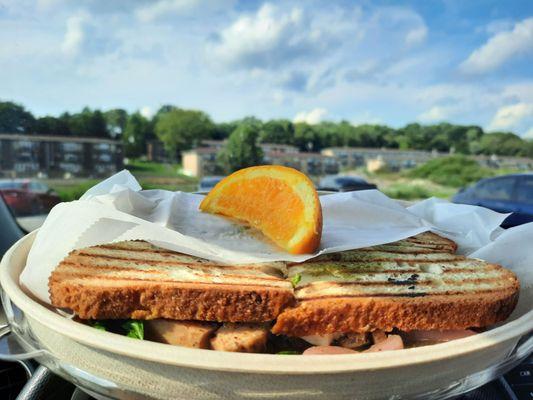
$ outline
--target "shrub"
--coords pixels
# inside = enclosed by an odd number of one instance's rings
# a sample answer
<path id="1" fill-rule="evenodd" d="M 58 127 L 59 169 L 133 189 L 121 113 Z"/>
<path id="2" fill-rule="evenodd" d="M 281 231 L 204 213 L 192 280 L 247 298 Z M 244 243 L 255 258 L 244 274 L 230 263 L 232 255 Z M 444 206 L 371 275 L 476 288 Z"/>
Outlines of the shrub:
<path id="1" fill-rule="evenodd" d="M 96 180 L 88 180 L 88 181 L 72 185 L 73 186 L 58 186 L 53 188 L 58 194 L 62 201 L 65 202 L 77 200 L 90 188 L 99 182 Z"/>
<path id="2" fill-rule="evenodd" d="M 399 185 L 393 185 L 389 188 L 382 190 L 386 195 L 394 199 L 408 200 L 412 200 L 423 199 L 433 196 L 434 194 L 424 187 L 419 185 L 397 184 Z"/>
<path id="3" fill-rule="evenodd" d="M 433 159 L 409 172 L 408 176 L 415 178 L 421 178 L 428 179 L 434 182 L 445 186 L 458 187 L 462 187 L 486 177 L 492 176 L 495 174 L 490 170 L 481 166 L 474 160 L 464 156 L 457 155 L 448 157 Z"/>

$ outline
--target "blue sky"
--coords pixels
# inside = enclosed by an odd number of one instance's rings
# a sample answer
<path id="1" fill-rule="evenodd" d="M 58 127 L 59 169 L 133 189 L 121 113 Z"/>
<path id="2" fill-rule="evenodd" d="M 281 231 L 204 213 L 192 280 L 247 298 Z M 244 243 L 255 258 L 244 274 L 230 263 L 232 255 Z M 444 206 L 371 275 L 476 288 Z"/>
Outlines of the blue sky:
<path id="1" fill-rule="evenodd" d="M 314 123 L 324 120 L 347 120 L 353 123 L 381 123 L 397 126 L 410 122 L 433 123 L 444 121 L 479 125 L 490 131 L 508 130 L 533 138 L 533 1 L 448 0 L 436 1 L 290 1 L 276 2 L 223 0 L 87 1 L 48 0 L 0 0 L 0 99 L 21 102 L 37 115 L 56 114 L 66 110 L 74 112 L 85 106 L 106 109 L 119 107 L 149 115 L 164 103 L 205 110 L 218 122 L 254 115 L 264 119 L 283 118 Z"/>

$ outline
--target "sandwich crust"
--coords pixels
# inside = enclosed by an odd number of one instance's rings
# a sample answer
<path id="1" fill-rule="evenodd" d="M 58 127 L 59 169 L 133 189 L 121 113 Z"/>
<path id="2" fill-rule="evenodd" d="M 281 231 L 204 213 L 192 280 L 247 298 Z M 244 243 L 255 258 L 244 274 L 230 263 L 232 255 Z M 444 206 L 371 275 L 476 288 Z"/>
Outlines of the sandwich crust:
<path id="1" fill-rule="evenodd" d="M 60 271 L 56 270 L 51 277 L 49 284 L 52 304 L 56 307 L 72 309 L 81 319 L 149 319 L 162 318 L 178 320 L 189 320 L 227 322 L 260 322 L 274 320 L 282 310 L 293 304 L 294 299 L 291 289 L 259 286 L 242 286 L 218 284 L 180 283 L 154 283 L 142 281 L 114 280 L 112 285 L 99 285 L 95 283 L 75 283 L 61 278 Z"/>
<path id="2" fill-rule="evenodd" d="M 508 271 L 512 283 L 508 289 L 464 294 L 430 295 L 426 297 L 344 297 L 304 300 L 295 307 L 287 309 L 279 315 L 272 329 L 273 333 L 294 336 L 322 335 L 336 333 L 359 333 L 380 330 L 389 332 L 396 328 L 404 331 L 419 330 L 450 330 L 489 326 L 507 319 L 515 307 L 518 300 L 519 284 L 514 275 Z"/>

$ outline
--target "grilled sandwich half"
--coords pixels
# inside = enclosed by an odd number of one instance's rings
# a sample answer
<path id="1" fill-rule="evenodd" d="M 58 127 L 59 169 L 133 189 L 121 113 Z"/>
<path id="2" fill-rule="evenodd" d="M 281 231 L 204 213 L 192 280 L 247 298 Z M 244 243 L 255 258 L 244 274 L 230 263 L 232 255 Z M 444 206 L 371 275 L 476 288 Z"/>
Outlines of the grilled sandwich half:
<path id="1" fill-rule="evenodd" d="M 389 244 L 321 256 L 303 263 L 288 265 L 288 278 L 297 283 L 295 290 L 297 305 L 282 312 L 272 330 L 276 334 L 295 336 L 324 335 L 337 333 L 383 331 L 389 332 L 395 328 L 406 331 L 417 330 L 446 330 L 488 326 L 506 319 L 515 307 L 518 298 L 519 284 L 514 274 L 498 265 L 453 254 L 456 249 L 455 243 L 431 233 L 427 233 Z"/>
<path id="2" fill-rule="evenodd" d="M 283 277 L 284 263 L 276 263 L 232 266 L 217 264 L 207 260 L 163 249 L 142 241 L 130 241 L 92 247 L 71 252 L 52 273 L 49 282 L 51 301 L 54 306 L 72 309 L 81 319 L 110 319 L 125 318 L 144 319 L 165 318 L 179 320 L 193 320 L 231 322 L 259 322 L 274 320 L 280 312 L 294 301 L 292 284 Z"/>

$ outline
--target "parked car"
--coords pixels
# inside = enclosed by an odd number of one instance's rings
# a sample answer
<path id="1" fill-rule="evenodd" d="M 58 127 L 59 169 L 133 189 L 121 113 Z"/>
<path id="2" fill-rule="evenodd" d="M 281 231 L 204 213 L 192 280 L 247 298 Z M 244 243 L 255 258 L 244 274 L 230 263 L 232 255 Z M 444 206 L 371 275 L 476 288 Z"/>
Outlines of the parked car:
<path id="1" fill-rule="evenodd" d="M 533 222 L 533 173 L 527 174 L 515 174 L 491 178 L 483 179 L 470 187 L 461 190 L 453 197 L 452 201 L 456 203 L 468 204 L 482 206 L 503 213 L 513 213 L 502 224 L 503 227 L 510 227 L 530 222 Z"/>
<path id="2" fill-rule="evenodd" d="M 327 176 L 320 180 L 318 187 L 319 190 L 330 191 L 343 192 L 373 189 L 377 188 L 375 184 L 369 183 L 362 178 L 356 176 L 334 175 L 332 176 Z"/>
<path id="3" fill-rule="evenodd" d="M 198 191 L 201 192 L 208 192 L 219 182 L 225 177 L 223 176 L 206 176 L 201 179 L 198 186 Z"/>
<path id="4" fill-rule="evenodd" d="M 60 197 L 44 183 L 33 180 L 0 180 L 0 194 L 16 216 L 20 216 L 42 214 L 48 213 L 50 209 L 61 201 Z"/>

